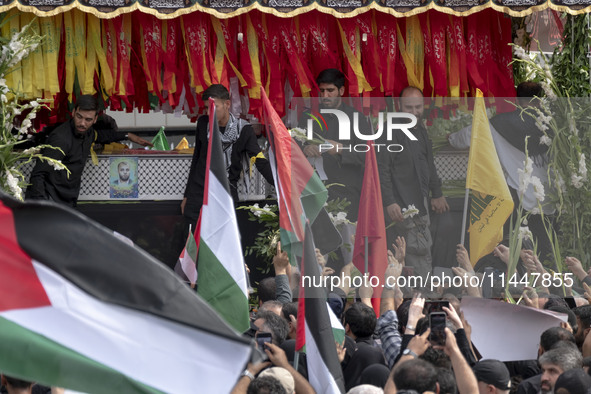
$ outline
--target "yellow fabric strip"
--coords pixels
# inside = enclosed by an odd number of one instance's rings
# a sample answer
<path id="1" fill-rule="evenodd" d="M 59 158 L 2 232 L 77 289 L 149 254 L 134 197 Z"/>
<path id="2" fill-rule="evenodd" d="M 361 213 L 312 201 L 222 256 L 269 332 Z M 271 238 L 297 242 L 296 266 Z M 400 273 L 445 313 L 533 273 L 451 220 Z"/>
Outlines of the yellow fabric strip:
<path id="1" fill-rule="evenodd" d="M 88 15 L 87 21 L 87 25 L 88 33 L 86 37 L 86 58 L 85 73 L 84 80 L 79 82 L 83 84 L 81 88 L 83 94 L 95 94 L 96 90 L 94 86 L 94 76 L 97 69 L 97 60 L 95 44 L 92 38 L 92 30 L 97 27 L 93 25 L 92 20 L 97 20 L 94 16 Z M 100 31 L 100 25 L 99 28 Z"/>
<path id="2" fill-rule="evenodd" d="M 340 21 L 337 21 L 340 33 L 344 51 L 348 61 L 356 76 L 358 80 L 359 91 L 356 93 L 361 94 L 365 91 L 371 91 L 373 90 L 367 81 L 364 75 L 363 69 L 359 59 L 355 55 L 352 50 L 342 27 Z"/>
<path id="3" fill-rule="evenodd" d="M 255 86 L 250 87 L 249 92 L 249 96 L 256 99 L 260 99 L 261 95 L 260 90 L 260 86 L 262 86 L 261 77 L 261 68 L 258 55 L 259 53 L 258 37 L 255 30 L 251 19 L 249 15 L 246 15 L 246 35 L 248 46 L 251 64 L 255 81 Z"/>
<path id="4" fill-rule="evenodd" d="M 221 71 L 220 69 L 223 65 L 223 60 L 220 61 L 220 57 L 219 50 L 221 49 L 223 56 L 227 59 L 228 63 L 233 70 L 235 74 L 238 78 L 242 87 L 248 86 L 246 82 L 242 75 L 237 68 L 232 62 L 229 56 L 228 51 L 226 45 L 222 27 L 221 22 L 218 18 L 212 17 L 211 19 L 214 30 L 216 33 L 218 44 L 218 50 L 216 50 L 216 70 L 219 78 L 221 78 Z"/>
<path id="5" fill-rule="evenodd" d="M 251 178 L 253 175 L 253 166 L 254 166 L 257 159 L 265 159 L 264 153 L 260 152 L 257 155 L 250 158 L 249 170 L 250 176 Z"/>
<path id="6" fill-rule="evenodd" d="M 23 92 L 22 64 L 22 62 L 17 63 L 9 74 L 12 78 L 12 88 L 14 92 Z M 10 17 L 9 22 L 9 38 L 16 34 L 20 31 L 20 18 L 17 16 Z M 11 16 L 17 14 L 15 11 Z"/>
<path id="7" fill-rule="evenodd" d="M 101 84 L 103 89 L 105 89 L 107 93 L 113 90 L 113 76 L 110 68 L 108 64 L 105 51 L 102 45 L 101 39 L 102 35 L 101 30 L 101 20 L 88 14 L 88 36 L 90 37 L 94 47 L 100 68 Z"/>
<path id="8" fill-rule="evenodd" d="M 58 15 L 58 16 L 40 19 L 41 30 L 41 34 L 45 37 L 42 44 L 44 59 L 44 65 L 43 70 L 45 75 L 44 98 L 51 98 L 59 92 L 58 65 L 59 46 L 61 39 L 57 32 L 61 32 L 62 15 Z"/>

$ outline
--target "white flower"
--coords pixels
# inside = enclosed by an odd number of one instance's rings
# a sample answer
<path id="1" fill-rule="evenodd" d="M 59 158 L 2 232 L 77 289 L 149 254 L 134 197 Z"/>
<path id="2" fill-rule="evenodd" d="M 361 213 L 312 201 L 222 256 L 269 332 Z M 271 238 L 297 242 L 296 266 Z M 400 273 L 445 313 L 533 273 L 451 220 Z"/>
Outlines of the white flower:
<path id="1" fill-rule="evenodd" d="M 1 95 L 0 96 L 0 101 L 3 103 L 7 103 L 7 97 L 3 94 Z"/>
<path id="2" fill-rule="evenodd" d="M 35 99 L 34 101 L 32 101 L 28 104 L 33 108 L 35 108 L 39 106 L 40 105 Z"/>
<path id="3" fill-rule="evenodd" d="M 22 190 L 18 184 L 18 179 L 12 175 L 11 171 L 9 170 L 5 170 L 6 176 L 7 184 L 14 197 L 15 197 L 22 200 Z"/>
<path id="4" fill-rule="evenodd" d="M 531 232 L 527 226 L 523 226 L 525 227 L 520 227 L 519 230 L 518 238 L 522 240 L 532 239 L 533 237 Z"/>
<path id="5" fill-rule="evenodd" d="M 527 175 L 531 176 L 531 175 L 533 172 L 533 161 L 530 157 L 526 157 L 526 161 L 524 162 L 525 166 L 524 167 L 525 171 L 525 175 Z"/>
<path id="6" fill-rule="evenodd" d="M 583 178 L 585 181 L 587 178 L 587 170 L 585 161 L 585 157 L 584 153 L 580 155 L 579 164 L 579 172 L 580 174 Z"/>
<path id="7" fill-rule="evenodd" d="M 528 224 L 527 217 L 524 216 L 522 219 L 522 225 L 527 226 Z"/>
<path id="8" fill-rule="evenodd" d="M 32 125 L 31 121 L 29 118 L 25 118 L 23 121 L 19 132 L 22 134 L 27 134 L 28 130 Z"/>
<path id="9" fill-rule="evenodd" d="M 540 136 L 540 141 L 539 143 L 544 145 L 551 146 L 552 140 L 551 138 L 546 135 L 545 135 L 541 137 Z"/>
<path id="10" fill-rule="evenodd" d="M 572 134 L 576 136 L 578 136 L 578 130 L 575 123 L 571 120 L 570 124 L 569 125 L 569 129 Z"/>
<path id="11" fill-rule="evenodd" d="M 550 101 L 554 101 L 558 98 L 557 97 L 552 88 L 545 82 L 541 82 L 541 85 L 548 100 Z"/>
<path id="12" fill-rule="evenodd" d="M 33 147 L 31 148 L 25 149 L 22 153 L 26 155 L 32 155 L 36 154 L 40 152 L 41 148 L 37 147 Z"/>
<path id="13" fill-rule="evenodd" d="M 307 135 L 307 131 L 301 128 L 295 128 L 289 129 L 290 136 L 300 142 L 307 142 L 308 140 Z"/>
<path id="14" fill-rule="evenodd" d="M 514 56 L 522 60 L 531 60 L 530 58 L 522 47 L 517 45 L 514 45 L 513 48 Z"/>
<path id="15" fill-rule="evenodd" d="M 540 214 L 540 211 L 538 207 L 534 207 L 530 212 L 535 215 L 538 214 Z"/>
<path id="16" fill-rule="evenodd" d="M 548 64 L 544 65 L 544 73 L 547 78 L 551 80 L 553 77 L 550 70 L 549 66 L 547 65 Z"/>
<path id="17" fill-rule="evenodd" d="M 576 189 L 580 189 L 583 185 L 583 177 L 573 173 L 571 176 L 571 183 Z"/>
<path id="18" fill-rule="evenodd" d="M 534 189 L 534 195 L 537 201 L 539 202 L 543 202 L 545 198 L 545 194 L 544 187 L 539 178 L 535 176 L 534 175 L 531 179 L 531 184 L 533 185 Z"/>
<path id="19" fill-rule="evenodd" d="M 411 218 L 419 213 L 419 210 L 414 206 L 416 205 L 412 204 L 407 207 L 402 209 L 402 214 L 404 219 Z"/>
<path id="20" fill-rule="evenodd" d="M 560 174 L 557 175 L 556 181 L 560 190 L 564 193 L 565 193 L 567 189 L 566 188 L 566 184 L 564 180 Z"/>
<path id="21" fill-rule="evenodd" d="M 52 166 L 55 170 L 59 171 L 60 170 L 65 170 L 66 168 L 66 166 L 58 160 L 47 160 L 48 164 Z"/>
<path id="22" fill-rule="evenodd" d="M 349 221 L 346 217 L 348 213 L 342 212 L 338 212 L 335 216 L 333 213 L 329 213 L 329 216 L 331 220 L 335 226 L 346 223 L 349 223 Z"/>

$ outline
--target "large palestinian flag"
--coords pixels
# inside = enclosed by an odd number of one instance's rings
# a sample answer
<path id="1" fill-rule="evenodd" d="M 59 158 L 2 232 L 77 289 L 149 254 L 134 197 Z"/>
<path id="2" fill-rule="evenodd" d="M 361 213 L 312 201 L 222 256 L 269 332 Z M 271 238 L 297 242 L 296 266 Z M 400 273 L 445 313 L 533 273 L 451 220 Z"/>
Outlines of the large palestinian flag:
<path id="1" fill-rule="evenodd" d="M 344 381 L 341 368 L 336 350 L 336 341 L 342 344 L 344 340 L 344 330 L 328 306 L 326 290 L 317 286 L 321 278 L 319 266 L 316 258 L 314 242 L 308 223 L 305 228 L 304 253 L 301 264 L 301 272 L 302 278 L 307 277 L 313 279 L 308 282 L 303 280 L 300 289 L 298 304 L 298 322 L 296 342 L 296 350 L 301 351 L 305 345 L 306 358 L 308 366 L 308 380 L 317 393 L 344 393 Z"/>
<path id="2" fill-rule="evenodd" d="M 231 325 L 238 331 L 243 332 L 249 329 L 249 314 L 248 293 L 246 273 L 234 205 L 230 192 L 220 134 L 215 113 L 215 102 L 210 99 L 209 136 L 204 196 L 195 239 L 199 239 L 197 270 L 198 274 L 197 285 L 198 293 Z"/>
<path id="3" fill-rule="evenodd" d="M 84 392 L 101 393 L 132 393 L 155 392 L 189 393 L 198 392 L 229 392 L 251 353 L 251 347 L 201 299 L 164 266 L 145 252 L 119 239 L 110 231 L 71 209 L 44 201 L 21 203 L 1 193 L 0 198 L 0 369 L 3 373 L 24 379 Z"/>
<path id="4" fill-rule="evenodd" d="M 301 244 L 304 238 L 304 224 L 306 219 L 313 223 L 326 202 L 328 195 L 328 191 L 308 161 L 299 147 L 291 137 L 288 131 L 267 97 L 265 90 L 261 88 L 265 124 L 268 128 L 268 139 L 270 143 L 269 157 L 273 173 L 279 206 L 280 232 L 282 248 L 288 252 L 293 261 L 293 255 L 301 256 Z"/>

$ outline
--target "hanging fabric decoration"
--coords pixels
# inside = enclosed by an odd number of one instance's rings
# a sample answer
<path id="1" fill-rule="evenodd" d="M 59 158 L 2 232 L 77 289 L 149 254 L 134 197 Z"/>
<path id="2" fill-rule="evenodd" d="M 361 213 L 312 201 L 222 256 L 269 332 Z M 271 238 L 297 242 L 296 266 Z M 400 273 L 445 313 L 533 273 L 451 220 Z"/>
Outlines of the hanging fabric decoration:
<path id="1" fill-rule="evenodd" d="M 209 18 L 203 14 L 197 13 L 192 13 L 181 17 L 181 27 L 185 44 L 185 51 L 189 64 L 189 68 L 192 83 L 198 95 L 205 90 L 208 86 L 212 84 L 212 79 L 209 70 L 209 57 L 211 45 L 210 38 Z"/>
<path id="2" fill-rule="evenodd" d="M 365 76 L 363 68 L 361 64 L 360 41 L 359 31 L 354 20 L 346 19 L 336 21 L 341 35 L 342 45 L 345 74 L 347 76 L 349 84 L 348 90 L 351 97 L 359 97 L 365 91 L 371 91 L 372 89 Z"/>
<path id="3" fill-rule="evenodd" d="M 413 16 L 406 19 L 405 28 L 405 34 L 403 35 L 400 29 L 400 23 L 397 27 L 399 45 L 402 58 L 406 67 L 408 82 L 409 84 L 418 88 L 424 91 L 424 56 L 423 37 L 421 31 L 420 23 L 417 16 Z"/>

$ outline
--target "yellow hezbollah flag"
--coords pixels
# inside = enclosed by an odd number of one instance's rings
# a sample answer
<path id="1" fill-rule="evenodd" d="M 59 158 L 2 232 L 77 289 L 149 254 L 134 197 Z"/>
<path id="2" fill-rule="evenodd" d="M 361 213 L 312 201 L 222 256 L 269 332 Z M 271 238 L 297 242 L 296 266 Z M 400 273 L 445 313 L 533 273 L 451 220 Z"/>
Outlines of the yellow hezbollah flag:
<path id="1" fill-rule="evenodd" d="M 493 141 L 487 116 L 482 92 L 477 89 L 474 110 L 466 184 L 466 188 L 471 189 L 472 193 L 470 212 L 470 249 L 471 261 L 474 266 L 481 257 L 491 252 L 502 239 L 503 235 L 503 225 L 512 212 L 514 204 L 501 167 Z"/>

